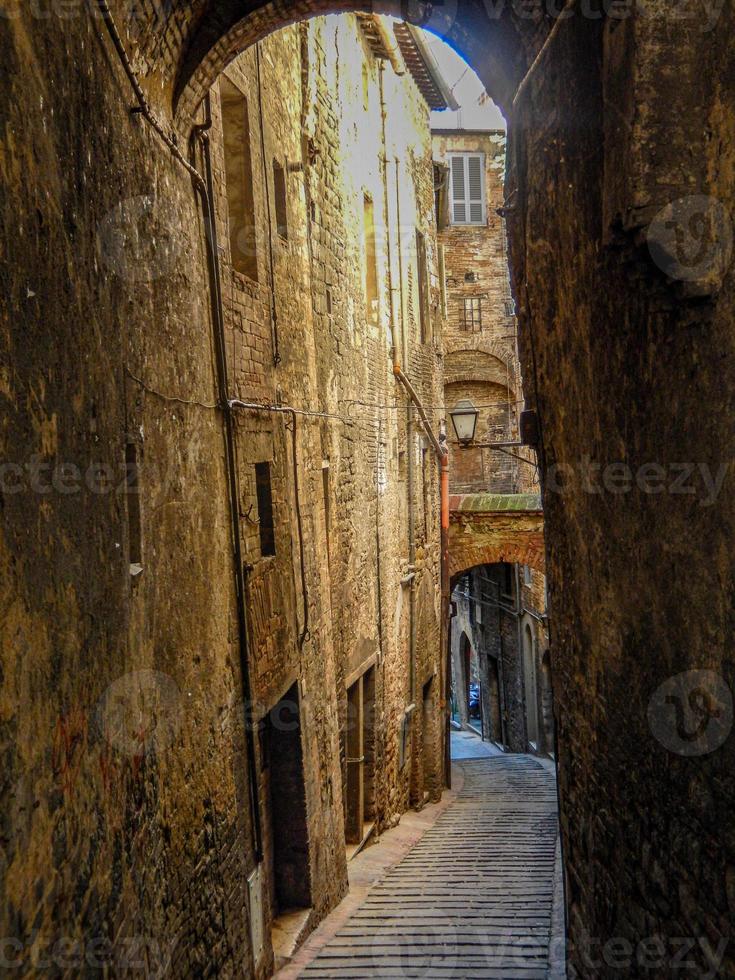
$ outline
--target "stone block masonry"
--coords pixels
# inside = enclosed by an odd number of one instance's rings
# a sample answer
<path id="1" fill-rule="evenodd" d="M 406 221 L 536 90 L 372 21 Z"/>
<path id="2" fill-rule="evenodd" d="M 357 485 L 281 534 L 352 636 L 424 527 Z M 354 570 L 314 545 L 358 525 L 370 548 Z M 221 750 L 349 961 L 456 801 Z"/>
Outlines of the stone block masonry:
<path id="1" fill-rule="evenodd" d="M 289 27 L 233 60 L 210 90 L 210 145 L 231 398 L 244 405 L 295 407 L 296 414 L 236 407 L 234 432 L 249 649 L 250 698 L 245 695 L 241 673 L 220 410 L 216 409 L 206 254 L 199 208 L 185 174 L 130 106 L 130 90 L 94 20 L 80 19 L 48 60 L 63 88 L 42 87 L 47 113 L 10 157 L 18 202 L 38 216 L 32 230 L 3 212 L 13 230 L 10 259 L 18 270 L 45 256 L 16 297 L 26 319 L 40 317 L 38 337 L 53 363 L 36 356 L 6 321 L 13 366 L 9 392 L 16 407 L 4 436 L 6 458 L 116 467 L 134 466 L 135 506 L 124 492 L 13 495 L 6 512 L 10 655 L 3 665 L 3 744 L 7 752 L 2 935 L 17 938 L 19 973 L 31 971 L 31 934 L 106 944 L 113 959 L 138 938 L 176 975 L 268 976 L 276 961 L 269 934 L 274 918 L 303 907 L 302 935 L 342 898 L 347 887 L 345 815 L 354 795 L 354 689 L 359 684 L 366 761 L 359 781 L 364 820 L 378 834 L 412 805 L 441 794 L 443 733 L 440 699 L 438 470 L 392 375 L 390 345 L 401 343 L 408 372 L 427 405 L 441 405 L 440 325 L 429 113 L 415 81 L 376 57 L 356 16 Z M 28 114 L 21 65 L 48 59 L 24 31 L 25 17 L 2 25 L 20 89 L 15 111 Z M 94 89 L 108 128 L 96 130 L 86 109 L 67 126 L 61 106 L 65 98 L 92 106 Z M 422 239 L 430 278 L 422 311 L 418 243 Z M 21 185 L 35 153 L 45 182 Z M 248 771 L 246 725 L 254 730 L 255 772 Z M 49 314 L 56 306 L 75 311 L 62 328 Z M 255 790 L 262 860 L 249 799 Z M 68 63 L 86 64 L 76 82 L 65 74 Z M 419 601 L 412 607 L 405 579 L 412 573 Z M 96 365 L 88 377 L 79 372 L 80 358 Z M 153 247 L 151 223 L 168 248 Z M 203 173 L 206 163 L 198 146 L 193 160 Z M 40 400 L 24 423 L 21 407 Z M 94 162 L 78 156 L 88 141 Z"/>
<path id="2" fill-rule="evenodd" d="M 2 934 L 23 967 L 30 936 L 79 937 L 88 945 L 148 939 L 148 963 L 168 962 L 172 976 L 252 973 L 248 878 L 253 869 L 244 740 L 237 728 L 241 690 L 221 416 L 217 413 L 203 229 L 191 181 L 139 115 L 94 5 L 10 2 L 0 22 L 0 221 L 3 233 L 0 387 L 3 462 L 26 467 L 5 472 L 0 543 L 3 637 L 0 697 Z M 717 464 L 733 458 L 733 270 L 729 236 L 691 237 L 717 205 L 731 223 L 735 190 L 733 7 L 725 3 L 701 14 L 663 4 L 601 11 L 581 4 L 557 27 L 548 9 L 526 18 L 515 4 L 468 3 L 415 5 L 469 60 L 510 120 L 505 203 L 524 381 L 542 424 L 542 471 L 588 458 L 600 464 Z M 572 969 L 583 977 L 617 978 L 616 949 L 630 973 L 661 939 L 651 972 L 670 973 L 678 937 L 689 937 L 693 974 L 712 972 L 705 945 L 727 947 L 715 970 L 733 974 L 733 737 L 712 743 L 710 720 L 693 758 L 675 751 L 676 709 L 652 729 L 647 709 L 662 684 L 706 668 L 735 690 L 731 649 L 735 498 L 727 481 L 710 507 L 688 494 L 544 492 L 561 801 Z M 330 0 L 241 4 L 224 0 L 117 3 L 125 46 L 166 131 L 175 131 L 184 150 L 202 98 L 239 51 L 293 20 L 366 5 Z M 115 719 L 100 729 L 98 708 L 111 684 L 132 674 L 133 701 L 145 696 L 157 706 L 156 750 L 139 752 L 145 733 L 117 740 Z M 354 427 L 334 435 L 324 420 L 299 426 L 312 467 L 304 482 L 324 486 L 324 461 L 346 478 L 361 471 L 347 456 Z M 315 737 L 304 747 L 312 772 L 339 747 L 336 697 L 315 703 Z M 375 508 L 357 484 L 359 527 L 381 513 L 379 546 L 401 564 L 406 517 Z M 407 641 L 406 600 L 389 592 L 387 573 L 380 581 L 386 658 Z M 242 350 L 241 384 L 254 385 L 271 352 L 262 317 L 241 315 L 258 355 Z M 377 426 L 378 486 L 385 471 L 406 479 L 406 439 Z M 139 469 L 140 521 L 125 494 L 106 492 L 105 465 Z M 311 616 L 313 648 L 332 649 L 317 631 L 330 593 L 350 590 L 319 561 L 321 613 Z M 333 836 L 318 846 L 315 896 L 340 861 L 336 817 Z M 388 769 L 401 762 L 397 699 L 386 699 Z M 309 668 L 305 701 L 316 686 L 337 690 L 337 656 Z M 308 555 L 324 554 L 327 514 L 307 509 L 302 526 L 314 539 Z M 314 343 L 299 352 L 302 377 L 330 373 Z M 83 492 L 39 492 L 48 485 L 48 465 L 66 491 L 78 466 Z M 339 782 L 324 780 L 320 807 L 339 811 Z M 374 403 L 362 374 L 342 397 Z M 290 433 L 273 422 L 274 453 L 288 453 Z M 290 592 L 303 615 L 297 547 Z M 357 358 L 357 342 L 336 336 L 329 347 Z M 407 790 L 396 782 L 385 811 L 397 812 Z M 276 564 L 284 562 L 283 520 L 276 518 Z M 334 553 L 338 573 L 360 554 Z M 376 352 L 359 330 L 365 366 Z M 243 535 L 251 533 L 249 503 L 242 511 Z M 141 235 L 142 217 L 164 232 Z M 327 290 L 315 305 L 328 317 Z"/>

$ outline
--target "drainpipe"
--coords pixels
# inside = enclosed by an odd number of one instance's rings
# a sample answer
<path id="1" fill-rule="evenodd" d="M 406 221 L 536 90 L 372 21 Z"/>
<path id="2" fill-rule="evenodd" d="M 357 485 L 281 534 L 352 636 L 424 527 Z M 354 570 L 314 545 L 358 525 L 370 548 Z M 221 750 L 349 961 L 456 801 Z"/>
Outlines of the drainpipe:
<path id="1" fill-rule="evenodd" d="M 247 626 L 245 604 L 244 575 L 241 549 L 233 420 L 228 404 L 227 395 L 228 388 L 223 309 L 221 292 L 216 227 L 211 203 L 213 199 L 211 165 L 208 170 L 206 181 L 193 164 L 186 159 L 175 140 L 168 135 L 152 111 L 128 57 L 112 13 L 106 0 L 98 0 L 98 7 L 122 66 L 135 95 L 138 105 L 132 111 L 142 115 L 177 161 L 189 174 L 202 200 L 205 225 L 205 243 L 209 269 L 219 406 L 222 412 L 229 496 L 229 504 L 233 543 L 238 621 L 238 633 L 243 693 L 248 706 L 251 699 Z M 248 711 L 245 721 L 252 842 L 255 860 L 259 863 L 262 859 L 262 838 L 258 791 L 258 778 L 252 730 Z M 211 127 L 210 105 L 207 99 L 207 119 L 201 131 Z M 206 160 L 209 166 L 210 161 L 207 153 Z"/>
<path id="2" fill-rule="evenodd" d="M 410 670 L 410 710 L 414 710 L 416 687 L 416 616 L 415 612 L 416 598 L 415 565 L 415 525 L 414 512 L 413 435 L 414 429 L 412 400 L 409 399 L 406 410 L 407 440 L 407 478 L 409 577 L 409 648 Z M 400 173 L 400 160 L 395 156 L 396 186 L 396 220 L 398 231 L 397 245 L 400 300 L 401 341 L 405 360 L 408 355 L 408 342 L 404 311 L 405 306 L 402 245 L 401 238 Z M 402 373 L 399 365 L 396 338 L 394 334 L 391 352 L 394 375 L 398 378 Z"/>
<path id="3" fill-rule="evenodd" d="M 218 237 L 213 205 L 214 192 L 210 145 L 208 133 L 212 125 L 211 100 L 208 93 L 204 101 L 206 116 L 203 124 L 194 128 L 193 133 L 201 145 L 205 167 L 205 184 L 198 187 L 201 196 L 205 228 L 205 238 L 210 281 L 210 291 L 213 320 L 219 403 L 222 411 L 231 523 L 237 597 L 237 612 L 241 673 L 244 699 L 248 706 L 253 702 L 250 682 L 245 570 L 240 530 L 239 497 L 234 421 L 229 402 L 224 313 L 221 289 Z M 245 722 L 251 815 L 255 858 L 258 863 L 262 860 L 262 838 L 258 792 L 258 780 L 253 731 L 248 712 Z"/>

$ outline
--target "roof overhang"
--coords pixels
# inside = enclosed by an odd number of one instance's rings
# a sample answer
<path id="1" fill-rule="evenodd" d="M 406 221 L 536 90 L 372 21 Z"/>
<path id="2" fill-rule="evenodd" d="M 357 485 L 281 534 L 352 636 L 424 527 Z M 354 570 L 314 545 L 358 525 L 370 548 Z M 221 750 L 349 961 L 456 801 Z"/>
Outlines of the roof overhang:
<path id="1" fill-rule="evenodd" d="M 412 25 L 402 21 L 396 21 L 393 27 L 404 61 L 428 106 L 432 110 L 458 110 L 459 106 L 442 74 L 441 70 L 421 31 Z"/>

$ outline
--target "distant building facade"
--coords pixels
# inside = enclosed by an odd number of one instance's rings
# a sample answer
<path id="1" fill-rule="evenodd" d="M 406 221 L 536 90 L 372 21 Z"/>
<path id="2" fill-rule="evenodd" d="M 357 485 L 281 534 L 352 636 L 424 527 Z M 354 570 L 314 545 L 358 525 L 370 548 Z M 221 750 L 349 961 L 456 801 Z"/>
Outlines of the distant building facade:
<path id="1" fill-rule="evenodd" d="M 532 452 L 519 445 L 519 417 L 525 402 L 518 355 L 515 310 L 509 279 L 504 221 L 498 211 L 504 204 L 505 132 L 433 129 L 439 253 L 443 276 L 445 378 L 444 387 L 445 409 L 450 420 L 453 411 L 470 408 L 476 412 L 474 439 L 463 446 L 451 422 L 447 425 L 450 450 L 450 490 L 456 502 L 469 495 L 487 495 L 487 507 L 499 510 L 495 552 L 454 577 L 451 635 L 452 691 L 451 708 L 454 725 L 474 728 L 484 737 L 511 751 L 553 752 L 553 726 L 546 617 L 546 585 L 542 562 L 531 565 L 514 561 L 508 514 L 541 506 L 527 501 L 539 491 Z"/>

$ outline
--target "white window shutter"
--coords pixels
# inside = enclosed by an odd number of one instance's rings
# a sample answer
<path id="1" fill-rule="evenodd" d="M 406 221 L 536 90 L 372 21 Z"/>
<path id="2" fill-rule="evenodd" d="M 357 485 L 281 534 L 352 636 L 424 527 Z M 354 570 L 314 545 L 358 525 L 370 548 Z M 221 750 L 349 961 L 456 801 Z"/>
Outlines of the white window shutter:
<path id="1" fill-rule="evenodd" d="M 467 183 L 468 188 L 469 216 L 470 223 L 477 224 L 484 224 L 483 167 L 483 159 L 481 155 L 467 155 L 468 178 Z"/>
<path id="2" fill-rule="evenodd" d="M 465 157 L 461 156 L 453 156 L 451 160 L 452 204 L 452 222 L 458 224 L 466 223 L 467 219 L 467 202 L 465 172 Z"/>

